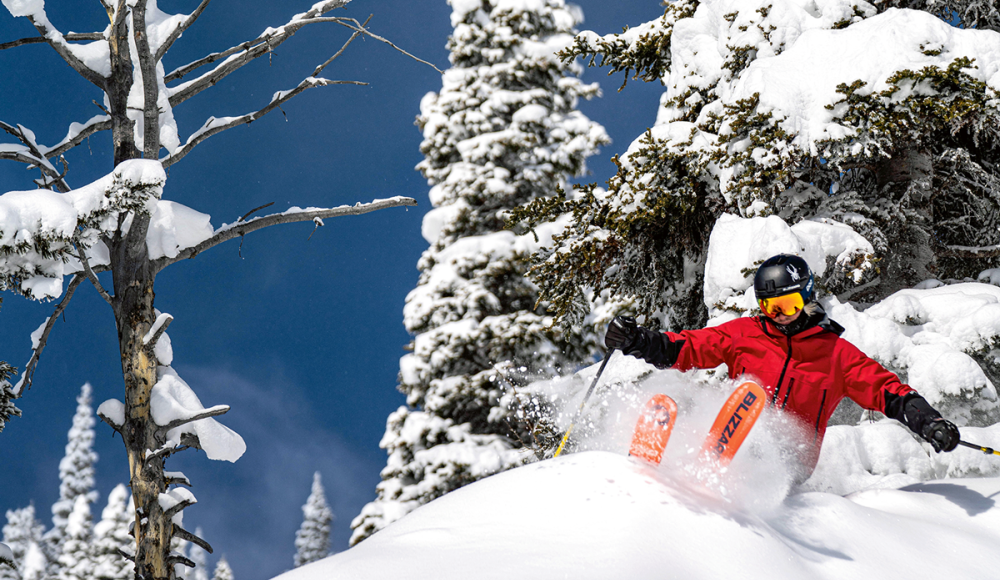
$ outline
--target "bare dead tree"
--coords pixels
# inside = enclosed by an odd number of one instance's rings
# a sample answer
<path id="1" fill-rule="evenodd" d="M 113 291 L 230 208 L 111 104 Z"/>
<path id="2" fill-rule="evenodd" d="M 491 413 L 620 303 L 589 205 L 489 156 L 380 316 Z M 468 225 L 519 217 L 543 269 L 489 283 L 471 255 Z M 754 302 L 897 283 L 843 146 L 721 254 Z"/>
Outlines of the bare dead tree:
<path id="1" fill-rule="evenodd" d="M 164 168 L 178 162 L 208 138 L 229 129 L 258 119 L 308 89 L 360 81 L 329 80 L 318 76 L 359 37 L 367 36 L 406 53 L 385 39 L 373 34 L 357 19 L 328 16 L 350 0 L 322 0 L 277 28 L 270 28 L 255 38 L 196 60 L 165 75 L 159 65 L 167 51 L 207 8 L 210 0 L 203 0 L 191 14 L 170 20 L 172 28 L 153 37 L 147 29 L 147 0 L 100 0 L 111 25 L 103 32 L 63 34 L 52 25 L 40 3 L 8 7 L 13 16 L 27 17 L 39 35 L 0 43 L 0 51 L 45 42 L 77 73 L 101 91 L 108 106 L 98 105 L 105 113 L 74 124 L 63 140 L 49 147 L 38 143 L 31 129 L 0 120 L 0 129 L 17 141 L 0 148 L 0 159 L 14 160 L 40 171 L 37 187 L 58 192 L 70 191 L 64 154 L 98 132 L 111 131 L 115 166 L 134 159 L 158 160 Z M 185 433 L 179 444 L 167 440 L 168 431 L 227 412 L 225 404 L 160 426 L 151 415 L 151 394 L 157 379 L 156 345 L 170 321 L 169 314 L 157 317 L 154 304 L 156 274 L 178 261 L 189 259 L 221 243 L 270 226 L 312 220 L 319 226 L 325 218 L 359 214 L 392 207 L 416 205 L 412 198 L 398 197 L 349 206 L 267 215 L 220 227 L 209 239 L 172 257 L 151 258 L 146 243 L 151 215 L 139 205 L 114 207 L 118 227 L 89 240 L 81 232 L 71 243 L 49 247 L 47 251 L 79 266 L 54 312 L 35 336 L 32 357 L 13 393 L 20 398 L 29 387 L 55 321 L 66 308 L 79 285 L 88 280 L 113 310 L 117 327 L 125 392 L 122 417 L 103 414 L 101 418 L 124 438 L 136 513 L 134 554 L 124 554 L 136 563 L 136 578 L 148 580 L 173 580 L 173 564 L 193 564 L 170 553 L 171 538 L 179 537 L 212 551 L 211 545 L 171 521 L 193 498 L 172 503 L 161 501 L 171 484 L 190 485 L 186 479 L 170 476 L 163 470 L 166 459 L 180 450 L 200 447 L 197 437 Z M 160 126 L 171 110 L 289 40 L 299 29 L 312 24 L 340 25 L 349 33 L 349 39 L 291 90 L 280 91 L 258 110 L 221 120 L 211 117 L 183 143 L 161 143 Z M 105 43 L 109 68 L 98 70 L 76 50 L 78 42 Z M 90 248 L 97 243 L 105 245 L 111 260 L 92 266 Z M 131 113 L 127 103 L 137 83 L 141 83 L 142 114 Z M 114 287 L 105 290 L 96 274 L 110 270 Z"/>

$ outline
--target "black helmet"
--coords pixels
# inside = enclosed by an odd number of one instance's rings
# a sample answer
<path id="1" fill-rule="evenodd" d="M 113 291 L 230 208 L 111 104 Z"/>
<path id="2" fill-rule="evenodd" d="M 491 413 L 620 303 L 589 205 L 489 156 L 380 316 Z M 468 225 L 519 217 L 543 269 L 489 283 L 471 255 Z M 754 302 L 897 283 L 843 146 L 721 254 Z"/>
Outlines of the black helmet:
<path id="1" fill-rule="evenodd" d="M 778 297 L 798 291 L 802 296 L 803 303 L 807 304 L 812 301 L 814 293 L 814 275 L 805 260 L 798 256 L 786 254 L 779 254 L 766 260 L 759 266 L 754 279 L 754 288 L 757 300 Z"/>

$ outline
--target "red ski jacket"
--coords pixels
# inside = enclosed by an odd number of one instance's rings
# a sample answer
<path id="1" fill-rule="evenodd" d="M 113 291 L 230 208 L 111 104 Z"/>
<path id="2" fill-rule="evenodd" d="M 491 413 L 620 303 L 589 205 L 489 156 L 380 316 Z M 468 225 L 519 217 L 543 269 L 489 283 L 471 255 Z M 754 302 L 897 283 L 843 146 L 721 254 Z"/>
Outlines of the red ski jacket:
<path id="1" fill-rule="evenodd" d="M 827 320 L 790 337 L 780 333 L 760 316 L 733 320 L 715 327 L 664 334 L 680 346 L 673 368 L 683 371 L 694 368 L 713 368 L 723 363 L 727 364 L 731 379 L 748 373 L 761 380 L 769 398 L 769 403 L 799 418 L 814 430 L 812 466 L 818 458 L 818 451 L 830 417 L 842 399 L 847 396 L 864 408 L 881 412 L 903 421 L 901 398 L 911 392 L 916 393 L 896 376 L 838 335 L 844 330 L 834 322 Z"/>

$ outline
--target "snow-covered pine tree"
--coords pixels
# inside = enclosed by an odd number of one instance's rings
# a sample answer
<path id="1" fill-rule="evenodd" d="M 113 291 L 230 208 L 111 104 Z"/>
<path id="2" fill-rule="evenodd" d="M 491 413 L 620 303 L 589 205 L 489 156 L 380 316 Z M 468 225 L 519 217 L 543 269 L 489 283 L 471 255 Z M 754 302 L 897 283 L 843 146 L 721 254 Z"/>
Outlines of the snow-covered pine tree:
<path id="1" fill-rule="evenodd" d="M 402 358 L 399 389 L 407 395 L 407 405 L 390 415 L 381 445 L 390 455 L 375 499 L 352 523 L 354 544 L 417 507 L 465 484 L 524 462 L 528 458 L 505 419 L 509 412 L 498 403 L 501 393 L 493 365 L 507 361 L 537 376 L 580 363 L 593 349 L 587 337 L 564 334 L 552 327 L 545 303 L 539 303 L 535 286 L 524 277 L 535 240 L 503 229 L 505 212 L 531 200 L 550 196 L 565 186 L 567 178 L 585 173 L 585 160 L 608 140 L 603 128 L 576 111 L 577 99 L 597 96 L 599 87 L 578 81 L 579 68 L 560 62 L 553 53 L 572 41 L 573 27 L 583 18 L 578 9 L 559 0 L 518 1 L 504 0 L 451 0 L 454 31 L 448 40 L 451 68 L 444 73 L 442 89 L 423 98 L 418 123 L 424 133 L 419 168 L 432 186 L 429 197 L 434 208 L 424 218 L 422 232 L 430 247 L 419 260 L 420 280 L 407 298 L 404 314 L 405 327 L 413 334 L 412 353 Z"/>
<path id="2" fill-rule="evenodd" d="M 234 574 L 224 555 L 217 561 L 217 563 L 211 580 L 234 580 Z"/>
<path id="3" fill-rule="evenodd" d="M 134 553 L 134 540 L 129 534 L 129 526 L 135 519 L 129 500 L 129 493 L 125 484 L 118 484 L 109 494 L 106 507 L 103 509 L 100 520 L 94 527 L 93 557 L 94 561 L 93 580 L 131 580 L 134 576 L 134 564 L 120 554 L 119 550 L 129 554 Z"/>
<path id="4" fill-rule="evenodd" d="M 680 0 L 667 4 L 663 17 L 616 35 L 580 34 L 564 58 L 586 57 L 638 79 L 661 80 L 666 87 L 656 124 L 623 154 L 606 193 L 590 186 L 558 203 L 533 203 L 517 213 L 519 220 L 544 222 L 571 211 L 574 220 L 553 246 L 538 254 L 535 281 L 558 315 L 575 325 L 586 315 L 588 291 L 632 303 L 649 325 L 675 329 L 700 326 L 706 321 L 702 280 L 709 234 L 719 216 L 726 212 L 747 217 L 777 214 L 790 223 L 828 219 L 851 226 L 872 243 L 872 255 L 855 252 L 833 260 L 819 284 L 825 292 L 870 302 L 931 277 L 963 279 L 996 264 L 1000 251 L 1000 110 L 995 31 L 959 29 L 923 11 L 892 8 L 896 4 L 939 12 L 946 5 L 984 29 L 997 27 L 996 4 L 988 0 L 869 2 L 861 0 L 819 0 L 807 10 L 800 2 L 785 0 Z"/>
<path id="5" fill-rule="evenodd" d="M 927 11 L 946 21 L 959 23 L 965 28 L 987 29 L 1000 32 L 1000 5 L 994 0 L 873 0 L 873 4 L 883 10 L 891 7 Z"/>
<path id="6" fill-rule="evenodd" d="M 72 510 L 69 515 L 64 532 L 62 546 L 57 560 L 58 566 L 58 571 L 55 575 L 56 580 L 91 580 L 95 568 L 93 542 L 93 525 L 90 507 L 90 501 L 85 493 L 76 496 Z"/>
<path id="7" fill-rule="evenodd" d="M 3 529 L 3 541 L 11 550 L 17 566 L 16 570 L 0 565 L 0 580 L 43 580 L 50 577 L 48 571 L 50 563 L 49 558 L 44 547 L 44 525 L 37 520 L 34 505 L 28 507 L 6 511 L 7 522 Z"/>
<path id="8" fill-rule="evenodd" d="M 295 543 L 296 551 L 294 558 L 294 566 L 298 567 L 327 557 L 330 552 L 330 524 L 334 517 L 328 505 L 320 473 L 315 471 L 310 494 L 302 507 L 303 519 L 300 529 L 296 533 Z"/>
<path id="9" fill-rule="evenodd" d="M 59 464 L 60 492 L 59 499 L 52 505 L 52 516 L 53 526 L 46 536 L 46 540 L 51 544 L 57 557 L 57 566 L 53 573 L 58 573 L 58 556 L 62 550 L 71 513 L 76 509 L 77 498 L 83 497 L 88 504 L 96 501 L 98 493 L 95 489 L 95 463 L 99 457 L 93 449 L 95 420 L 92 405 L 92 386 L 88 383 L 84 383 L 77 398 L 77 406 L 67 438 L 64 456 Z"/>

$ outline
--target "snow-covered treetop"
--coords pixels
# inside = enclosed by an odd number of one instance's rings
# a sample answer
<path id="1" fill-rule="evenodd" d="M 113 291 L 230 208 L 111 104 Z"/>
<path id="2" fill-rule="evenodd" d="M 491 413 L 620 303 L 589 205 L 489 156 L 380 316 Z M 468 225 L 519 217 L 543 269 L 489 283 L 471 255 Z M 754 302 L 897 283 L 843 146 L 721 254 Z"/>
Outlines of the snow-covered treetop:
<path id="1" fill-rule="evenodd" d="M 727 199 L 752 184 L 766 185 L 774 179 L 764 173 L 784 171 L 801 156 L 832 155 L 834 143 L 846 148 L 840 156 L 871 157 L 887 147 L 886 141 L 852 113 L 858 98 L 873 98 L 884 105 L 915 109 L 942 92 L 940 75 L 961 75 L 981 99 L 988 118 L 1000 119 L 1000 34 L 992 31 L 960 29 L 922 11 L 891 9 L 882 13 L 863 1 L 825 0 L 816 2 L 708 0 L 698 3 L 693 14 L 670 24 L 670 72 L 663 80 L 667 88 L 654 131 L 655 137 L 676 142 L 678 149 L 709 160 L 722 148 L 738 159 L 714 170 Z M 749 211 L 762 211 L 752 201 L 769 195 L 757 192 L 740 204 Z"/>
<path id="2" fill-rule="evenodd" d="M 296 553 L 293 564 L 297 567 L 325 558 L 330 553 L 330 523 L 334 517 L 328 505 L 320 473 L 315 471 L 310 494 L 306 502 L 302 507 L 303 520 L 295 539 Z"/>

